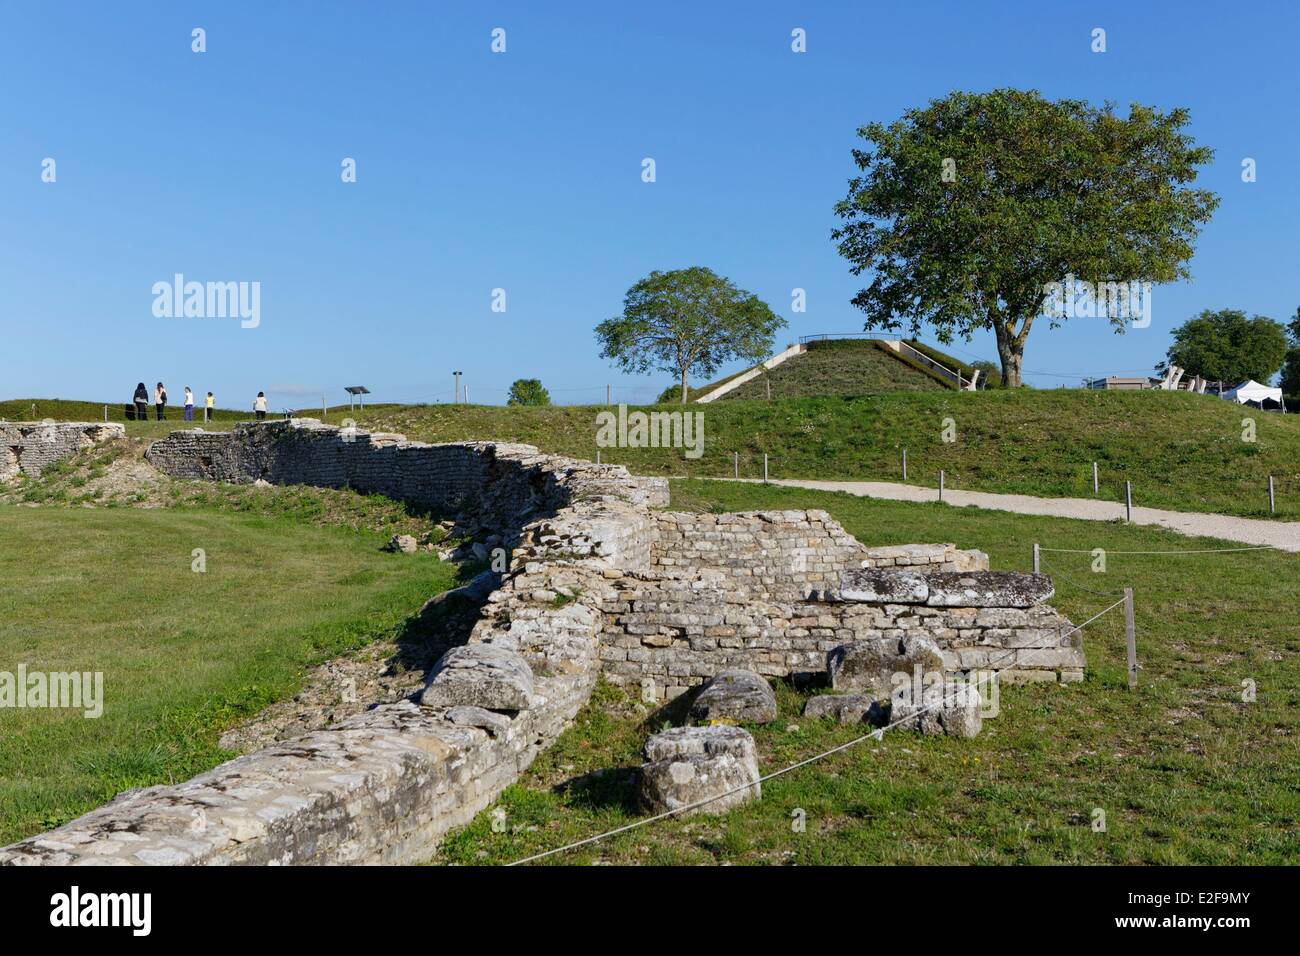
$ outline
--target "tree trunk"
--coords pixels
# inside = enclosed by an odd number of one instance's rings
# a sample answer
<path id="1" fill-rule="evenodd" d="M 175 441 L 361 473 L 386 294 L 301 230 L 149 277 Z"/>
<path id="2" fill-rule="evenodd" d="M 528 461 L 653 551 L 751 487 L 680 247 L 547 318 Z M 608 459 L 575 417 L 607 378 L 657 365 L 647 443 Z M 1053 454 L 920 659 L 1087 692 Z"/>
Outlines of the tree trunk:
<path id="1" fill-rule="evenodd" d="M 1003 388 L 1017 388 L 1021 386 L 1021 371 L 1023 356 L 1023 341 L 1012 335 L 999 324 L 995 324 L 997 346 L 1002 368 Z"/>
<path id="2" fill-rule="evenodd" d="M 681 396 L 680 400 L 682 404 L 686 404 L 687 402 L 688 381 L 686 368 L 681 368 Z"/>

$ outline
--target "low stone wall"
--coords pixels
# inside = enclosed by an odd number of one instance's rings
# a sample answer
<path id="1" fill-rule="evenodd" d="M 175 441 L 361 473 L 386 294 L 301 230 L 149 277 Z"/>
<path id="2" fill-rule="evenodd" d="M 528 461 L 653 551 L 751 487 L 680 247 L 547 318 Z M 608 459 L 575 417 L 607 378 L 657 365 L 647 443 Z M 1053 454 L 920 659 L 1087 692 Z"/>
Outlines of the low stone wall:
<path id="1" fill-rule="evenodd" d="M 154 787 L 127 795 L 55 830 L 0 850 L 0 865 L 404 863 L 429 859 L 443 835 L 489 805 L 570 722 L 587 699 L 598 676 L 599 607 L 624 567 L 647 567 L 656 526 L 648 507 L 667 503 L 665 480 L 632 478 L 623 468 L 542 455 L 532 446 L 480 443 L 434 446 L 340 432 L 309 421 L 238 427 L 228 434 L 187 431 L 155 444 L 146 457 L 173 475 L 251 481 L 265 477 L 351 485 L 366 490 L 400 488 L 419 503 L 464 505 L 467 525 L 504 529 L 526 512 L 537 518 L 513 529 L 514 569 L 492 596 L 468 643 L 490 645 L 523 662 L 531 676 L 531 693 L 522 708 L 503 712 L 474 707 L 472 683 L 462 704 L 435 673 L 442 706 L 424 706 L 413 700 L 381 706 L 337 725 L 237 758 L 180 785 Z"/>
<path id="2" fill-rule="evenodd" d="M 24 422 L 16 423 L 0 422 L 0 481 L 12 480 L 21 474 L 38 478 L 46 468 L 98 443 L 125 436 L 124 425 L 107 423 L 53 422 Z"/>
<path id="3" fill-rule="evenodd" d="M 829 651 L 848 642 L 923 632 L 936 641 L 952 676 L 975 668 L 1007 671 L 1006 680 L 1079 680 L 1084 664 L 1079 635 L 1070 633 L 1070 623 L 1043 602 L 1053 594 L 1044 577 L 1027 594 L 999 593 L 993 605 L 983 606 L 955 581 L 988 574 L 987 554 L 958 550 L 952 543 L 866 548 L 822 510 L 709 515 L 661 513 L 649 568 L 626 574 L 604 606 L 601 657 L 604 673 L 616 684 L 639 687 L 642 696 L 671 700 L 724 669 L 743 668 L 769 676 L 824 675 Z M 913 579 L 944 581 L 934 589 L 935 606 L 918 606 L 907 594 L 846 592 L 843 577 L 862 568 L 892 577 L 909 570 Z"/>
<path id="4" fill-rule="evenodd" d="M 133 792 L 56 830 L 0 849 L 0 864 L 208 864 L 401 863 L 429 859 L 442 836 L 490 804 L 575 717 L 602 672 L 615 683 L 639 685 L 660 699 L 676 695 L 734 666 L 776 676 L 826 671 L 828 652 L 847 642 L 925 632 L 935 640 L 952 671 L 989 667 L 1024 678 L 1066 680 L 1082 674 L 1082 650 L 1067 621 L 1043 603 L 1052 593 L 1046 577 L 988 572 L 986 555 L 944 544 L 865 548 L 822 510 L 690 516 L 653 510 L 669 501 L 666 480 L 631 477 L 624 468 L 540 454 L 533 446 L 486 442 L 431 445 L 297 421 L 237 425 L 230 433 L 178 432 L 152 446 L 145 457 L 162 470 L 177 477 L 354 487 L 456 515 L 460 532 L 501 540 L 510 550 L 509 570 L 489 597 L 465 645 L 450 650 L 432 670 L 422 693 L 226 763 L 185 783 Z"/>

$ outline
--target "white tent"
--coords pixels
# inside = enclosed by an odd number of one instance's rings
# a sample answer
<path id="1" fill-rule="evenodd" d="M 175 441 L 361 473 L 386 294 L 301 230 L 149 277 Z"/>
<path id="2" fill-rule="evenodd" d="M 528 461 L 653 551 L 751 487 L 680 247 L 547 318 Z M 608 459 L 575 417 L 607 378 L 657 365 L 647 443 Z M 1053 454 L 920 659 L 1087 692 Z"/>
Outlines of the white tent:
<path id="1" fill-rule="evenodd" d="M 1284 407 L 1281 387 L 1268 387 L 1253 380 L 1250 380 L 1224 392 L 1222 397 L 1240 404 L 1248 404 L 1263 407 L 1265 402 L 1270 402 L 1279 407 Z"/>

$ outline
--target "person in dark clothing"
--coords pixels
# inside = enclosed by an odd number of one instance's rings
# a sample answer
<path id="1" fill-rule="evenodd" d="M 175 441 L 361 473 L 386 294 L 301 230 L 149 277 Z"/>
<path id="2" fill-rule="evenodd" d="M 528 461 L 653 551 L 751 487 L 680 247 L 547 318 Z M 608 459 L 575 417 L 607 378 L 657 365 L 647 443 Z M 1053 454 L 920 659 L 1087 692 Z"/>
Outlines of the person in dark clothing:
<path id="1" fill-rule="evenodd" d="M 137 421 L 143 421 L 147 420 L 148 394 L 145 384 L 141 381 L 137 386 L 133 398 L 133 402 L 135 409 L 135 417 Z"/>
<path id="2" fill-rule="evenodd" d="M 167 394 L 163 383 L 159 382 L 155 390 L 155 395 L 156 417 L 158 421 L 165 420 L 165 411 L 167 400 Z"/>

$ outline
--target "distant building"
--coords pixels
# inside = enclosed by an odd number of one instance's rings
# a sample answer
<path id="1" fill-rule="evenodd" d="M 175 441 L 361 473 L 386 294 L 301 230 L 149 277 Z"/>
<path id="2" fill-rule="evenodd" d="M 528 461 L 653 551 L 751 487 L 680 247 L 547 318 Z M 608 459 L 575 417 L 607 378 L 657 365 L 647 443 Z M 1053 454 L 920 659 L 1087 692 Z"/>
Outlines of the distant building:
<path id="1" fill-rule="evenodd" d="M 1085 381 L 1085 387 L 1089 389 L 1102 390 L 1141 390 L 1150 389 L 1157 386 L 1149 377 L 1131 377 L 1107 376 L 1107 377 L 1088 380 Z"/>

